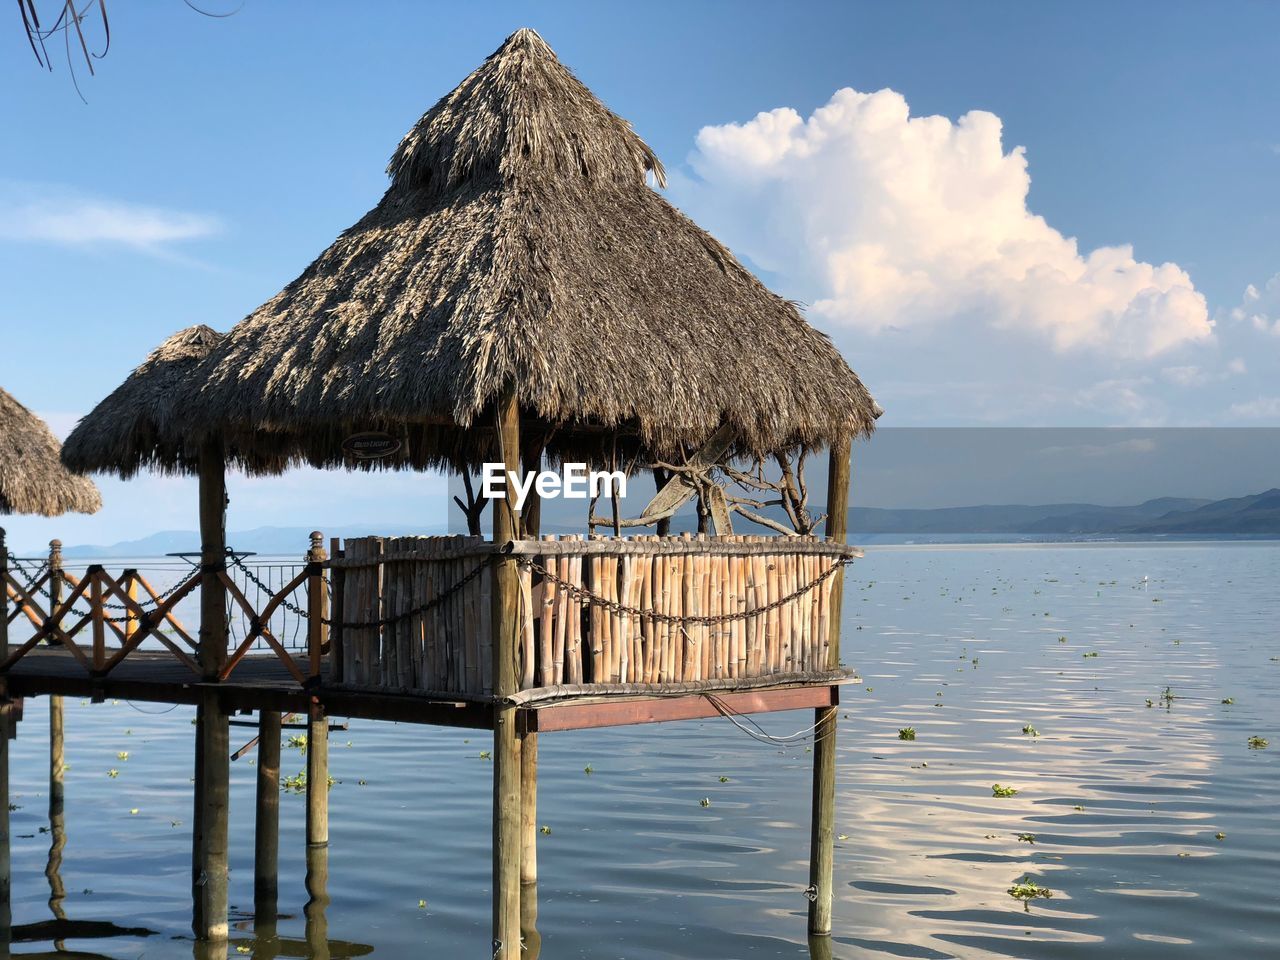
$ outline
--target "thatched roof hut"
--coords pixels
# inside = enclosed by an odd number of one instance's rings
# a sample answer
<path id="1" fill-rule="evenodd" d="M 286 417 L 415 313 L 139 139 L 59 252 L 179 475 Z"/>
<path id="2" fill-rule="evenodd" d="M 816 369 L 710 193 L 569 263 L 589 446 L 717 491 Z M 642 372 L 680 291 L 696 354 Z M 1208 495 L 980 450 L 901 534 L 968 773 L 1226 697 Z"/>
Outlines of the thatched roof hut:
<path id="1" fill-rule="evenodd" d="M 194 390 L 192 375 L 199 362 L 208 356 L 225 335 L 203 325 L 193 325 L 169 337 L 116 389 L 79 422 L 62 448 L 62 462 L 78 473 L 112 473 L 126 479 L 145 468 L 165 473 L 195 473 L 198 467 L 199 445 L 188 429 L 191 412 L 189 403 Z"/>
<path id="2" fill-rule="evenodd" d="M 612 451 L 670 458 L 702 442 L 723 423 L 732 425 L 738 455 L 824 446 L 838 436 L 866 434 L 874 427 L 874 400 L 828 339 L 808 324 L 794 305 L 769 291 L 718 242 L 663 199 L 647 181 L 662 182 L 662 164 L 625 121 L 608 110 L 560 61 L 536 32 L 521 29 L 418 121 L 390 158 L 391 185 L 377 206 L 345 232 L 287 287 L 236 326 L 201 366 L 192 426 L 224 438 L 228 459 L 259 470 L 268 456 L 325 466 L 343 463 L 342 439 L 356 430 L 383 429 L 405 441 L 397 466 L 472 465 L 493 457 L 491 422 L 481 415 L 504 389 L 515 389 L 524 435 L 549 435 L 548 456 L 595 460 Z"/>
<path id="3" fill-rule="evenodd" d="M 59 444 L 46 424 L 4 390 L 0 388 L 0 514 L 34 514 L 56 516 L 67 512 L 94 513 L 101 507 L 101 498 L 95 486 L 88 479 L 69 473 L 59 460 Z"/>

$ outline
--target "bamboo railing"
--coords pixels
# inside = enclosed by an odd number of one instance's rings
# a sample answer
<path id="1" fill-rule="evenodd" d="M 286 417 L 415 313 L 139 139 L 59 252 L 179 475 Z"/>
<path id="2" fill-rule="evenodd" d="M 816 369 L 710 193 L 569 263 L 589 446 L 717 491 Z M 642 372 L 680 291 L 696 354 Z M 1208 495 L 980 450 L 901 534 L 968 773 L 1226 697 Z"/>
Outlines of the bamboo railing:
<path id="1" fill-rule="evenodd" d="M 356 688 L 425 693 L 492 694 L 492 629 L 491 625 L 492 559 L 500 548 L 517 555 L 520 580 L 520 638 L 517 660 L 521 690 L 561 686 L 617 690 L 618 685 L 713 685 L 720 689 L 760 678 L 810 675 L 827 672 L 831 612 L 831 586 L 840 566 L 858 553 L 850 547 L 813 537 L 684 537 L 593 538 L 569 537 L 516 542 L 501 548 L 474 537 L 358 538 L 336 547 L 333 561 L 335 601 L 334 645 L 343 685 Z"/>

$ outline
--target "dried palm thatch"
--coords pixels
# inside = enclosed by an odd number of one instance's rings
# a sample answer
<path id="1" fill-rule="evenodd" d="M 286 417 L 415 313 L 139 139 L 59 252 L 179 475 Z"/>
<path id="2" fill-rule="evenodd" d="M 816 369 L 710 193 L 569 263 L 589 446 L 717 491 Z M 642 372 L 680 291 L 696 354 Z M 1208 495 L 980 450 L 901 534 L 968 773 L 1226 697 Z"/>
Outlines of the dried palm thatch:
<path id="1" fill-rule="evenodd" d="M 200 446 L 187 429 L 190 396 L 195 392 L 191 376 L 200 361 L 226 336 L 204 325 L 191 326 L 169 337 L 116 389 L 79 422 L 63 446 L 62 462 L 77 473 L 114 473 L 126 479 L 145 468 L 165 473 L 196 473 Z"/>
<path id="2" fill-rule="evenodd" d="M 406 440 L 398 466 L 471 465 L 493 457 L 486 410 L 503 389 L 513 384 L 527 429 L 554 431 L 548 453 L 595 461 L 619 454 L 674 458 L 728 421 L 738 437 L 733 452 L 740 455 L 822 446 L 838 435 L 871 432 L 874 400 L 829 340 L 806 322 L 794 305 L 770 292 L 721 245 L 654 192 L 647 177 L 662 181 L 662 166 L 646 144 L 572 75 L 535 31 L 515 32 L 486 62 L 425 114 L 397 147 L 389 165 L 390 187 L 378 205 L 343 234 L 283 291 L 237 325 L 202 366 L 194 426 L 225 435 L 230 456 L 248 467 L 256 454 L 326 466 L 342 463 L 341 440 L 356 429 L 385 429 Z"/>
<path id="3" fill-rule="evenodd" d="M 101 506 L 101 498 L 95 486 L 88 480 L 68 472 L 59 459 L 59 444 L 46 424 L 4 390 L 0 388 L 0 514 L 35 514 L 55 516 L 68 512 L 95 513 Z"/>

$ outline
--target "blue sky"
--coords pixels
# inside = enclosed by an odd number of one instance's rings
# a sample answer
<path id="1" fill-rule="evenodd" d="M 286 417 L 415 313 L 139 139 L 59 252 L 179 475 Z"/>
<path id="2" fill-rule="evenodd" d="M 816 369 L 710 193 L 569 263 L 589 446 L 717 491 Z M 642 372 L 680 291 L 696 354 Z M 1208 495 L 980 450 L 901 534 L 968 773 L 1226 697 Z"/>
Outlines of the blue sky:
<path id="1" fill-rule="evenodd" d="M 51 74 L 36 66 L 12 10 L 0 38 L 0 79 L 8 93 L 0 120 L 0 383 L 64 432 L 169 332 L 198 321 L 225 330 L 277 291 L 381 195 L 386 160 L 408 126 L 519 26 L 534 26 L 608 106 L 629 119 L 673 171 L 670 197 L 755 266 L 776 290 L 810 304 L 810 317 L 832 335 L 899 425 L 1277 426 L 1280 418 L 1280 279 L 1280 168 L 1280 75 L 1272 69 L 1280 8 L 1270 3 L 875 4 L 671 3 L 275 3 L 247 0 L 233 17 L 210 20 L 176 0 L 111 4 L 112 48 L 91 79 L 77 62 L 82 104 L 59 54 Z M 341 478 L 325 485 L 306 472 L 269 484 L 238 481 L 232 525 L 307 522 L 341 507 L 344 518 L 381 520 L 389 498 L 408 511 L 440 511 L 443 485 L 429 477 Z M 170 480 L 105 485 L 109 506 L 99 518 L 58 522 L 84 538 L 119 539 L 138 527 L 193 526 L 186 483 Z"/>

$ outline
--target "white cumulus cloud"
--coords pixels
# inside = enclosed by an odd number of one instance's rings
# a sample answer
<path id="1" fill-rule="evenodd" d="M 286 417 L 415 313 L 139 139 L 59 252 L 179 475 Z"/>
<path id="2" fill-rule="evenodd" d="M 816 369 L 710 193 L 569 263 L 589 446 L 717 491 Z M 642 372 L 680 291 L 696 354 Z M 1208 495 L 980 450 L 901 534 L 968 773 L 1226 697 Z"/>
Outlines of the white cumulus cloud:
<path id="1" fill-rule="evenodd" d="M 912 117 L 905 97 L 890 89 L 868 94 L 844 88 L 806 119 L 790 107 L 772 110 L 749 121 L 703 128 L 690 161 L 701 181 L 686 185 L 683 202 L 736 250 L 783 277 L 793 291 L 810 302 L 812 313 L 830 324 L 868 331 L 982 324 L 1031 333 L 1061 352 L 1088 348 L 1116 358 L 1147 358 L 1214 335 L 1205 300 L 1181 266 L 1137 261 L 1129 245 L 1105 246 L 1087 252 L 1027 208 L 1030 178 L 1024 149 L 1004 150 L 1001 119 L 986 111 L 971 111 L 955 122 L 942 116 Z"/>
<path id="2" fill-rule="evenodd" d="M 0 181 L 0 239 L 15 241 L 35 241 L 65 246 L 120 246 L 150 253 L 161 253 L 172 245 L 206 237 L 219 231 L 222 225 L 217 218 L 207 215 L 94 197 L 57 185 L 15 181 Z"/>

